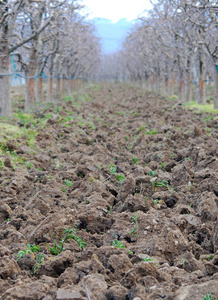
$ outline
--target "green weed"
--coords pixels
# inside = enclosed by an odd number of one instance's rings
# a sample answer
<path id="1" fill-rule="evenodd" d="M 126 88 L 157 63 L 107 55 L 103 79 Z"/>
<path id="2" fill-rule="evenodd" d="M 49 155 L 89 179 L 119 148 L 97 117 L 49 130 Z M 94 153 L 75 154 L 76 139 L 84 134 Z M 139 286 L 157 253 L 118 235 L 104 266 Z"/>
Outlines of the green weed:
<path id="1" fill-rule="evenodd" d="M 43 253 L 39 253 L 36 257 L 36 263 L 34 267 L 34 272 L 38 269 L 39 265 L 40 265 L 44 262 L 45 258 Z"/>
<path id="2" fill-rule="evenodd" d="M 143 126 L 141 127 L 136 130 L 136 134 L 138 134 L 139 133 L 145 129 L 145 126 Z"/>
<path id="3" fill-rule="evenodd" d="M 116 240 L 111 241 L 111 245 L 116 247 L 117 248 L 121 248 L 121 249 L 125 248 L 125 245 L 122 244 L 122 241 L 120 241 L 116 239 Z"/>
<path id="4" fill-rule="evenodd" d="M 61 190 L 62 192 L 66 192 L 68 190 L 65 186 L 61 186 Z"/>
<path id="5" fill-rule="evenodd" d="M 109 211 L 108 209 L 108 214 L 111 214 L 113 207 L 111 205 Z"/>
<path id="6" fill-rule="evenodd" d="M 154 260 L 149 257 L 148 257 L 141 260 L 144 262 L 152 261 Z"/>
<path id="7" fill-rule="evenodd" d="M 212 255 L 211 255 L 207 258 L 207 260 L 211 260 L 215 257 Z"/>
<path id="8" fill-rule="evenodd" d="M 43 253 L 38 253 L 40 252 L 40 248 L 39 244 L 37 247 L 35 244 L 32 245 L 28 243 L 26 249 L 22 250 L 17 253 L 18 256 L 17 261 L 18 261 L 26 255 L 28 254 L 32 256 L 33 259 L 35 259 L 36 263 L 33 270 L 36 271 L 39 266 L 40 265 L 44 262 L 45 258 Z"/>
<path id="9" fill-rule="evenodd" d="M 67 180 L 66 178 L 65 183 L 68 187 L 72 187 L 73 183 L 68 179 Z"/>
<path id="10" fill-rule="evenodd" d="M 138 164 L 136 163 L 140 160 L 138 158 L 132 157 L 132 164 Z"/>
<path id="11" fill-rule="evenodd" d="M 213 293 L 210 293 L 206 294 L 202 300 L 218 300 L 218 298 L 214 298 L 213 295 Z"/>
<path id="12" fill-rule="evenodd" d="M 34 167 L 33 166 L 32 163 L 28 162 L 27 161 L 26 166 L 29 170 L 30 169 Z"/>
<path id="13" fill-rule="evenodd" d="M 149 176 L 157 176 L 157 173 L 154 171 L 149 171 Z"/>
<path id="14" fill-rule="evenodd" d="M 189 265 L 189 262 L 185 257 L 185 253 L 182 259 L 183 265 L 183 269 L 185 269 L 185 266 L 187 262 Z"/>
<path id="15" fill-rule="evenodd" d="M 168 188 L 169 181 L 168 183 L 168 181 L 156 179 L 155 181 L 151 182 L 151 185 L 154 187 L 167 187 Z"/>
<path id="16" fill-rule="evenodd" d="M 122 183 L 125 179 L 125 176 L 121 174 L 116 173 L 116 168 L 114 164 L 111 164 L 109 167 L 110 173 L 114 175 L 115 175 L 116 179 L 120 182 L 118 183 Z"/>
<path id="17" fill-rule="evenodd" d="M 125 179 L 125 176 L 121 174 L 115 174 L 116 179 L 120 182 L 118 183 L 122 183 Z"/>
<path id="18" fill-rule="evenodd" d="M 4 167 L 4 163 L 2 159 L 0 159 L 0 169 L 2 169 L 3 170 L 5 166 Z"/>
<path id="19" fill-rule="evenodd" d="M 115 164 L 114 166 L 113 164 L 109 166 L 109 169 L 111 174 L 115 174 L 116 173 L 116 169 Z"/>
<path id="20" fill-rule="evenodd" d="M 28 243 L 26 249 L 22 250 L 17 253 L 18 257 L 17 261 L 19 260 L 26 255 L 29 254 L 33 256 L 35 256 L 32 254 L 36 253 L 39 253 L 40 249 L 40 248 L 39 244 L 37 247 L 35 244 L 32 245 Z"/>
<path id="21" fill-rule="evenodd" d="M 54 243 L 53 247 L 49 247 L 49 245 L 47 245 L 49 249 L 51 254 L 53 255 L 57 255 L 61 253 L 61 252 L 65 250 L 64 245 L 67 240 L 72 239 L 76 242 L 80 249 L 84 248 L 87 244 L 87 243 L 83 241 L 80 237 L 76 235 L 76 230 L 75 228 L 71 229 L 67 228 L 64 232 L 64 236 L 58 244 L 54 238 Z"/>
<path id="22" fill-rule="evenodd" d="M 204 121 L 207 122 L 212 119 L 213 119 L 213 116 L 209 115 L 209 116 L 204 118 Z"/>
<path id="23" fill-rule="evenodd" d="M 146 134 L 150 135 L 154 135 L 158 133 L 158 131 L 156 130 L 150 130 L 152 131 L 147 131 Z"/>

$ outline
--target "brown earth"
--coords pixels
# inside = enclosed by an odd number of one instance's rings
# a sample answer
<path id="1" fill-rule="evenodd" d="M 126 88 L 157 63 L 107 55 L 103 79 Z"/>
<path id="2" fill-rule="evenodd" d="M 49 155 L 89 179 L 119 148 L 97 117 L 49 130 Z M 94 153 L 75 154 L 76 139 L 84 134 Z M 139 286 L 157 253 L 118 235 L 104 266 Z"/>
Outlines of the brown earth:
<path id="1" fill-rule="evenodd" d="M 36 142 L 32 148 L 22 138 L 8 141 L 7 150 L 14 151 L 29 164 L 12 167 L 10 153 L 4 155 L 4 166 L 0 170 L 0 193 L 1 197 L 0 212 L 0 289 L 1 299 L 7 300 L 18 299 L 62 299 L 121 300 L 166 299 L 171 300 L 194 299 L 198 300 L 218 298 L 218 179 L 217 143 L 218 123 L 217 117 L 184 110 L 181 103 L 168 101 L 164 98 L 150 93 L 146 93 L 135 87 L 120 85 L 94 86 L 70 101 L 62 102 L 56 105 L 34 110 L 34 118 L 39 120 L 50 114 L 44 126 L 31 121 L 26 124 L 16 121 L 16 124 L 37 130 Z M 73 237 L 67 239 L 58 255 L 51 254 L 50 248 L 54 247 L 55 240 L 58 244 L 66 235 L 65 229 L 72 229 Z M 40 246 L 36 252 L 30 251 L 18 259 L 18 254 L 27 249 L 28 244 Z"/>

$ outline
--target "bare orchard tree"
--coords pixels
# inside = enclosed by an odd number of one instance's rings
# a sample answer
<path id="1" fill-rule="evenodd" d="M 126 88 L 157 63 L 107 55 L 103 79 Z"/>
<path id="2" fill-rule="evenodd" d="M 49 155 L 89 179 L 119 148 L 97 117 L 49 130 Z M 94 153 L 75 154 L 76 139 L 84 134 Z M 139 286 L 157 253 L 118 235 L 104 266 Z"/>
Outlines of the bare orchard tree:
<path id="1" fill-rule="evenodd" d="M 201 85 L 203 85 L 203 92 L 200 85 L 200 93 L 204 92 L 204 83 L 206 78 L 205 74 L 206 72 L 206 60 L 205 55 L 207 55 L 213 64 L 214 74 L 215 91 L 214 98 L 214 108 L 218 109 L 218 7 L 217 0 L 202 0 L 200 1 L 193 1 L 183 4 L 185 8 L 186 7 L 190 10 L 192 10 L 192 13 L 188 15 L 188 20 L 193 26 L 195 33 L 195 40 L 197 43 L 196 47 L 200 49 L 201 56 L 200 63 L 200 70 L 204 75 L 202 79 Z"/>
<path id="2" fill-rule="evenodd" d="M 79 16 L 77 16 L 74 22 L 70 22 L 65 24 L 64 30 L 65 34 L 62 34 L 60 38 L 59 48 L 57 52 L 59 57 L 55 64 L 55 71 L 57 75 L 62 77 L 62 81 L 56 85 L 59 85 L 63 95 L 64 93 L 71 94 L 73 87 L 73 83 L 75 83 L 75 78 L 84 77 L 90 76 L 93 71 L 95 67 L 98 63 L 100 50 L 99 39 L 95 35 L 93 25 L 89 23 Z M 55 98 L 57 98 L 58 89 L 56 89 L 56 94 Z"/>
<path id="3" fill-rule="evenodd" d="M 217 20 L 218 12 L 217 1 L 213 1 L 205 0 L 197 1 L 180 0 L 176 1 L 168 0 L 152 0 L 153 7 L 145 18 L 141 19 L 126 39 L 126 41 L 123 45 L 123 52 L 125 56 L 126 68 L 132 78 L 139 79 L 143 78 L 152 89 L 165 95 L 169 95 L 176 91 L 180 100 L 184 101 L 188 101 L 192 99 L 192 82 L 194 82 L 196 87 L 196 101 L 199 103 L 205 103 L 205 83 L 212 67 L 214 68 L 215 89 L 214 106 L 217 107 L 218 57 L 218 24 Z"/>
<path id="4" fill-rule="evenodd" d="M 26 19 L 22 18 L 22 36 L 29 31 L 33 34 L 44 21 L 49 22 L 49 26 L 39 35 L 23 46 L 25 48 L 26 56 L 24 60 L 25 62 L 26 88 L 25 109 L 29 109 L 36 102 L 36 95 L 41 98 L 42 92 L 42 86 L 40 78 L 42 74 L 43 69 L 47 68 L 48 85 L 47 94 L 47 101 L 50 101 L 52 97 L 53 83 L 53 67 L 55 55 L 58 49 L 59 39 L 59 33 L 62 29 L 65 22 L 70 14 L 73 14 L 74 11 L 80 8 L 76 1 L 58 0 L 54 1 L 48 0 L 30 3 L 31 7 L 29 7 L 29 17 Z M 36 80 L 38 81 L 36 85 Z"/>
<path id="5" fill-rule="evenodd" d="M 10 62 L 10 55 L 20 47 L 38 36 L 49 24 L 50 20 L 45 20 L 36 28 L 34 32 L 27 32 L 22 36 L 19 35 L 17 31 L 18 29 L 23 30 L 18 23 L 18 19 L 26 18 L 28 14 L 26 7 L 29 5 L 29 1 L 21 0 L 14 1 L 10 0 L 5 0 L 0 2 L 0 41 L 1 39 L 0 48 L 0 91 L 1 89 L 0 98 L 0 115 L 7 116 L 11 116 L 10 82 L 9 70 Z"/>

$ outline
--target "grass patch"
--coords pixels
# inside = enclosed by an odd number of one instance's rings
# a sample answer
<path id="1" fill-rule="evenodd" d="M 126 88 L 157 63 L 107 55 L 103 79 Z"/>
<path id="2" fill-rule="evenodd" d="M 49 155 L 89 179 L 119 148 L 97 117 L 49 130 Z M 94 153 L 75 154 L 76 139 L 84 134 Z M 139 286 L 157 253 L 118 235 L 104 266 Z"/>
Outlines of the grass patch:
<path id="1" fill-rule="evenodd" d="M 12 125 L 4 123 L 0 123 L 0 136 L 6 135 L 11 137 L 21 137 L 23 134 L 25 130 L 15 125 Z"/>
<path id="2" fill-rule="evenodd" d="M 202 112 L 206 112 L 216 114 L 218 114 L 218 109 L 214 109 L 214 105 L 212 104 L 204 104 L 206 105 L 195 103 L 197 102 L 192 101 L 192 102 L 185 103 L 184 106 L 188 109 L 192 109 L 190 110 L 197 109 L 196 112 L 197 113 Z"/>
<path id="3" fill-rule="evenodd" d="M 169 97 L 168 100 L 173 101 L 173 100 L 177 100 L 178 98 L 178 96 L 177 95 L 173 95 Z"/>

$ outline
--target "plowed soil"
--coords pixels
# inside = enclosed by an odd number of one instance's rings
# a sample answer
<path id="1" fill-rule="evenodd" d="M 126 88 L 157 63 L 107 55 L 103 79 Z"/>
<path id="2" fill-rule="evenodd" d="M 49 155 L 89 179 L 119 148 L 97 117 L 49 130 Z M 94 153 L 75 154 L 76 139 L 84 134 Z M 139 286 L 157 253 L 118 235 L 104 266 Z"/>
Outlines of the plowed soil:
<path id="1" fill-rule="evenodd" d="M 218 298 L 218 162 L 217 158 L 218 142 L 218 121 L 217 116 L 184 110 L 182 103 L 169 101 L 164 98 L 131 86 L 123 85 L 96 85 L 59 103 L 35 109 L 28 121 L 24 118 L 3 121 L 33 132 L 35 139 L 30 143 L 22 136 L 1 140 L 2 150 L 0 172 L 0 289 L 1 299 L 46 299 L 137 300 L 141 299 L 198 300 Z M 13 164 L 14 155 L 18 156 L 22 163 Z"/>

